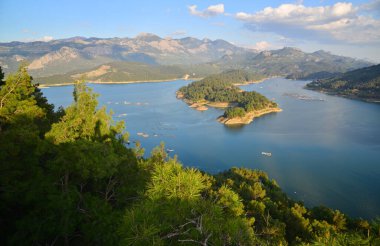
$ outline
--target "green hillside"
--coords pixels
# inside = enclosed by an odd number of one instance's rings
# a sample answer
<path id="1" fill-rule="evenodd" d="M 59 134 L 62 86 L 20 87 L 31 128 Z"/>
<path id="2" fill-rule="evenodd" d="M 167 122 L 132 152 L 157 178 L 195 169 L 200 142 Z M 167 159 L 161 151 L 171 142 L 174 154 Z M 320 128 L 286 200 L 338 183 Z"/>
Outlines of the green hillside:
<path id="1" fill-rule="evenodd" d="M 178 65 L 160 65 L 132 62 L 119 62 L 106 63 L 91 69 L 83 69 L 60 75 L 55 75 L 44 77 L 36 77 L 35 82 L 43 85 L 54 84 L 60 84 L 71 83 L 79 79 L 85 79 L 89 81 L 106 82 L 116 82 L 139 81 L 150 81 L 165 80 L 180 79 L 186 77 L 190 79 L 193 78 L 205 77 L 213 73 L 217 73 L 221 71 L 218 66 L 211 64 Z"/>
<path id="2" fill-rule="evenodd" d="M 319 79 L 307 84 L 306 88 L 335 94 L 355 98 L 371 101 L 380 101 L 380 64 L 372 66 L 347 72 L 327 79 Z"/>
<path id="3" fill-rule="evenodd" d="M 45 77 L 40 77 L 35 79 L 36 83 L 45 84 L 68 83 L 82 78 L 90 81 L 107 82 L 141 81 L 175 79 L 183 78 L 187 73 L 181 68 L 177 66 L 152 65 L 143 63 L 129 62 L 110 62 L 96 67 L 92 69 L 72 72 L 62 75 L 56 75 Z"/>
<path id="4" fill-rule="evenodd" d="M 98 108 L 97 96 L 83 82 L 75 85 L 73 103 L 64 110 L 53 111 L 54 106 L 49 104 L 38 88 L 34 86 L 25 68 L 21 68 L 17 73 L 9 75 L 4 84 L 0 72 L 0 140 L 0 167 L 0 241 L 1 245 L 261 245 L 380 245 L 380 219 L 368 220 L 351 218 L 337 210 L 321 206 L 308 208 L 301 202 L 290 199 L 264 171 L 235 168 L 213 175 L 182 165 L 176 157 L 169 159 L 163 144 L 154 149 L 149 157 L 143 158 L 144 150 L 138 142 L 134 147 L 128 147 L 128 135 L 124 130 L 124 122 L 113 122 L 112 117 L 104 107 Z"/>

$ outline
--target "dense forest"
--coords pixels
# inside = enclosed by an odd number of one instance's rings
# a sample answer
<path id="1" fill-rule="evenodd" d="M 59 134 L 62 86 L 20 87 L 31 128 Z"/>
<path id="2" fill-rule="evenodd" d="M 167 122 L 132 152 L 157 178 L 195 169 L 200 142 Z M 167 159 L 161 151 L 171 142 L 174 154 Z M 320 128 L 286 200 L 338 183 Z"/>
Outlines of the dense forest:
<path id="1" fill-rule="evenodd" d="M 342 74 L 336 75 L 326 79 L 319 79 L 307 84 L 306 88 L 310 89 L 319 90 L 340 95 L 374 101 L 372 100 L 380 101 L 380 64 L 347 72 Z"/>
<path id="2" fill-rule="evenodd" d="M 278 107 L 276 103 L 271 101 L 264 96 L 256 92 L 241 91 L 235 84 L 242 84 L 263 79 L 262 75 L 247 72 L 243 70 L 231 70 L 218 74 L 209 76 L 201 80 L 192 83 L 179 89 L 185 99 L 195 102 L 205 100 L 211 102 L 227 102 L 235 106 L 227 109 L 224 114 L 227 118 L 242 117 L 248 112 L 250 112 L 267 108 L 273 108 Z"/>
<path id="3" fill-rule="evenodd" d="M 124 122 L 114 122 L 105 107 L 98 107 L 97 96 L 83 83 L 76 83 L 73 95 L 73 102 L 68 108 L 55 110 L 33 83 L 24 66 L 15 73 L 8 75 L 5 81 L 0 69 L 1 88 L 0 93 L 0 217 L 0 245 L 380 245 L 380 218 L 370 221 L 352 218 L 338 211 L 321 206 L 308 209 L 302 203 L 290 200 L 279 186 L 262 171 L 239 168 L 233 168 L 222 173 L 211 175 L 196 169 L 183 166 L 177 159 L 168 157 L 163 144 L 155 148 L 149 158 L 144 158 L 144 150 L 139 143 L 128 147 L 128 135 L 124 128 Z"/>

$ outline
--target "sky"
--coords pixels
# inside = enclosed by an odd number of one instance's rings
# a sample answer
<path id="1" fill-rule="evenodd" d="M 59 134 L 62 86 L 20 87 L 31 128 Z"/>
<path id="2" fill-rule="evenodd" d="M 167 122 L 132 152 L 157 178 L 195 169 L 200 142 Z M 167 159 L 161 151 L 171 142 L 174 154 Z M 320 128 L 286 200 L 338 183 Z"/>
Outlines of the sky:
<path id="1" fill-rule="evenodd" d="M 115 37 L 133 37 L 143 32 L 153 33 L 162 37 L 181 38 L 190 36 L 198 38 L 223 39 L 236 45 L 260 50 L 277 49 L 284 47 L 297 47 L 307 52 L 311 52 L 322 49 L 336 54 L 354 57 L 380 63 L 380 0 L 354 0 L 348 1 L 316 0 L 312 1 L 304 0 L 285 1 L 271 0 L 183 0 L 151 1 L 143 0 L 109 0 L 105 1 L 93 0 L 61 0 L 57 1 L 45 0 L 0 0 L 0 42 L 21 41 L 25 42 L 36 41 L 48 41 L 76 36 L 108 38 Z"/>

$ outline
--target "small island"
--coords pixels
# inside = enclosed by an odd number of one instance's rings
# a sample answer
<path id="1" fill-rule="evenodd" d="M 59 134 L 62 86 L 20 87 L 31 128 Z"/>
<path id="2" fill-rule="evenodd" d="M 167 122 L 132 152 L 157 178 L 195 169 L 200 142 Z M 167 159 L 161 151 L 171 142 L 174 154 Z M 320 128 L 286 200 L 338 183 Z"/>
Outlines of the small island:
<path id="1" fill-rule="evenodd" d="M 194 82 L 177 90 L 177 98 L 181 99 L 191 107 L 200 111 L 204 111 L 208 109 L 208 107 L 225 108 L 225 113 L 216 120 L 221 123 L 228 125 L 236 125 L 249 124 L 256 118 L 266 114 L 282 111 L 275 102 L 271 101 L 264 96 L 254 91 L 244 91 L 236 86 L 239 85 L 261 82 L 264 78 L 264 76 L 252 73 L 242 70 L 231 70 L 218 74 L 209 76 L 199 81 Z"/>

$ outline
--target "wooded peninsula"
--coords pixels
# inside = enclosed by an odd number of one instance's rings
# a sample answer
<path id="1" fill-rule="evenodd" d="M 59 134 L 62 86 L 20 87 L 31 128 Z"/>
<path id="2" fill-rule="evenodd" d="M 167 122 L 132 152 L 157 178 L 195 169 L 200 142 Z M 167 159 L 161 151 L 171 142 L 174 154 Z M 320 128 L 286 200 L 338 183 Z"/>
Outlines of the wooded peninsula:
<path id="1" fill-rule="evenodd" d="M 315 90 L 326 93 L 335 95 L 342 96 L 354 99 L 358 99 L 370 102 L 380 102 L 380 64 L 372 66 L 363 68 L 350 71 L 323 79 L 318 79 L 306 85 L 307 89 Z"/>
<path id="2" fill-rule="evenodd" d="M 207 106 L 222 108 L 226 108 L 224 114 L 218 118 L 218 121 L 227 125 L 248 124 L 252 122 L 254 118 L 270 113 L 282 111 L 275 102 L 271 101 L 267 98 L 259 93 L 252 91 L 243 91 L 236 85 L 242 85 L 252 83 L 257 83 L 263 80 L 264 76 L 252 73 L 242 70 L 231 70 L 218 74 L 209 76 L 201 80 L 192 83 L 179 89 L 177 93 L 177 98 L 184 100 L 191 107 L 201 111 L 208 110 Z"/>

